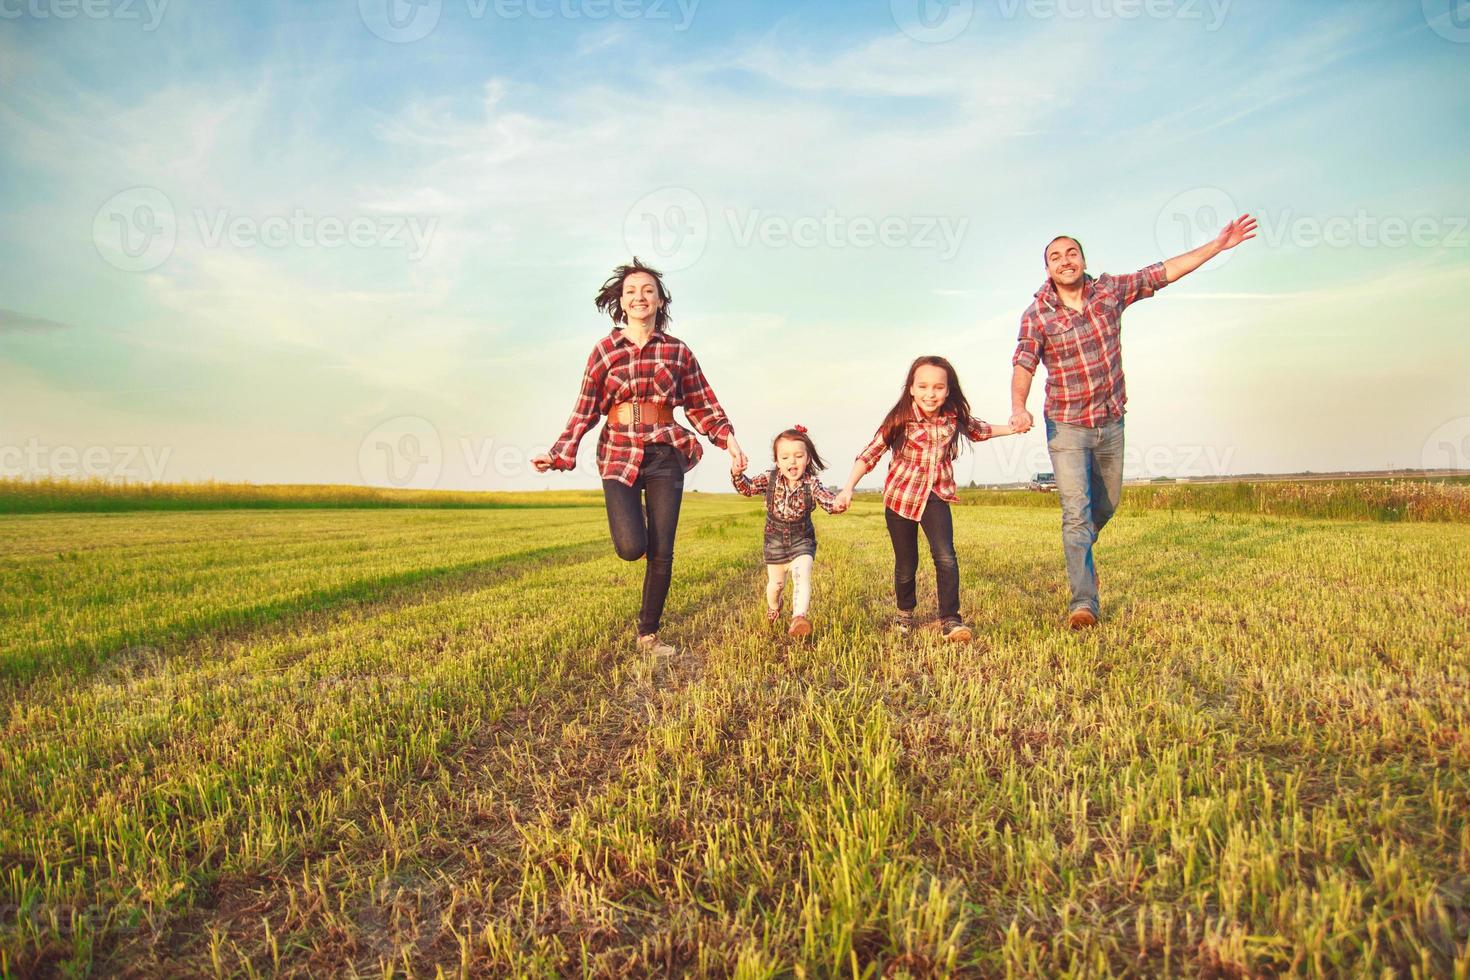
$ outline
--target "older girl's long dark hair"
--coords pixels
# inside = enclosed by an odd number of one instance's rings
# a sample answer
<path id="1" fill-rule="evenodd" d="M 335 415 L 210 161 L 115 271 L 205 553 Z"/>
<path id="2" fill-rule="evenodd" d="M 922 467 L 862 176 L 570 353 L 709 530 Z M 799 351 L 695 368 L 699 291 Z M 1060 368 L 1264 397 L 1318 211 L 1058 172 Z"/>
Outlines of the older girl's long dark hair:
<path id="1" fill-rule="evenodd" d="M 970 428 L 971 414 L 969 403 L 962 390 L 956 373 L 950 362 L 942 357 L 929 355 L 917 358 L 910 366 L 899 398 L 884 420 L 880 429 L 884 441 L 895 455 L 901 450 L 906 434 L 906 424 L 914 418 L 912 388 L 917 370 L 925 366 L 939 367 L 947 373 L 947 398 L 939 410 L 939 414 L 954 413 L 958 425 L 948 448 L 948 459 L 955 460 L 965 440 L 962 436 Z"/>
<path id="2" fill-rule="evenodd" d="M 654 280 L 662 304 L 655 317 L 655 331 L 662 331 L 671 317 L 669 310 L 672 300 L 671 294 L 663 281 L 662 276 L 657 270 L 644 264 L 635 255 L 631 264 L 620 265 L 603 284 L 595 299 L 595 306 L 601 312 L 610 316 L 615 324 L 626 323 L 626 315 L 621 306 L 620 300 L 624 282 L 628 276 L 638 273 L 649 274 Z"/>

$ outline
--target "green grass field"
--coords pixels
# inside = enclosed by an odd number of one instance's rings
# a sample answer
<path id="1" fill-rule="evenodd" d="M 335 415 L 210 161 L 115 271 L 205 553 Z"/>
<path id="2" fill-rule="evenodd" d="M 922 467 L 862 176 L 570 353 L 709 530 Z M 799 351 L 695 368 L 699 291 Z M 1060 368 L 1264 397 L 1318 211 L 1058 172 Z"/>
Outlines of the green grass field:
<path id="1" fill-rule="evenodd" d="M 868 497 L 842 517 L 820 516 L 814 638 L 795 642 L 763 622 L 760 503 L 727 496 L 687 496 L 665 632 L 681 656 L 650 664 L 632 646 L 642 567 L 615 559 L 595 495 L 545 508 L 349 507 L 11 514 L 0 519 L 0 974 L 26 975 L 723 976 L 1470 975 L 1470 523 L 1315 519 L 1125 505 L 1099 548 L 1106 622 L 1081 638 L 1059 628 L 1066 598 L 1055 510 L 1002 504 L 956 510 L 964 605 L 978 637 L 967 647 L 891 636 L 891 559 L 880 504 Z M 933 569 L 921 567 L 920 611 L 933 611 Z"/>

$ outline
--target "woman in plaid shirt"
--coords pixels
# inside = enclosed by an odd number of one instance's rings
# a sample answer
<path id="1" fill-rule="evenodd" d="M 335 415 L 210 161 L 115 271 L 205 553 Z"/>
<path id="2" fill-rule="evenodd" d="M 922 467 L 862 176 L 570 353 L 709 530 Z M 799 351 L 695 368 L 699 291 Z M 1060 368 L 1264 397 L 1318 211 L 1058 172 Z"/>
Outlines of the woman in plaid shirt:
<path id="1" fill-rule="evenodd" d="M 875 467 L 885 451 L 893 451 L 884 487 L 885 517 L 895 555 L 894 579 L 898 611 L 896 627 L 902 636 L 914 630 L 919 529 L 924 531 L 934 560 L 942 636 L 957 643 L 970 640 L 973 634 L 960 617 L 959 577 L 950 504 L 958 501 L 952 466 L 961 446 L 960 435 L 974 442 L 1014 433 L 1010 425 L 994 426 L 973 417 L 952 365 L 943 357 L 927 356 L 916 359 L 909 369 L 902 393 L 868 446 L 859 455 L 836 505 L 846 508 L 858 481 Z"/>
<path id="2" fill-rule="evenodd" d="M 618 556 L 630 562 L 647 557 L 638 629 L 640 649 L 658 655 L 671 655 L 675 649 L 657 638 L 672 573 L 674 544 L 686 472 L 699 462 L 703 452 L 693 433 L 674 422 L 672 409 L 681 405 L 694 429 L 731 454 L 732 464 L 743 470 L 747 463 L 732 427 L 689 347 L 665 332 L 672 298 L 658 272 L 635 259 L 615 270 L 596 297 L 596 308 L 612 317 L 614 329 L 595 346 L 587 362 L 577 402 L 563 433 L 547 454 L 532 459 L 537 471 L 574 469 L 580 440 L 604 415 L 607 419 L 596 448 L 611 533 Z"/>

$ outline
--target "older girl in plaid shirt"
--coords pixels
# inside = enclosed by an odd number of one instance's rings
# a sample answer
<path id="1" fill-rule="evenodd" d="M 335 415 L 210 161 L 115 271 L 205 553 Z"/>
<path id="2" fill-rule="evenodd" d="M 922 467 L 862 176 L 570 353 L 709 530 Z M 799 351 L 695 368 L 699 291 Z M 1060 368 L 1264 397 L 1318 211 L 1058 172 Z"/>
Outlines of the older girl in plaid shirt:
<path id="1" fill-rule="evenodd" d="M 767 592 L 768 622 L 775 622 L 780 616 L 782 595 L 788 571 L 792 579 L 792 619 L 787 633 L 794 637 L 806 637 L 812 630 L 808 615 L 812 585 L 812 567 L 816 550 L 815 531 L 811 516 L 816 506 L 830 513 L 841 513 L 845 508 L 836 506 L 836 490 L 823 486 L 817 473 L 826 467 L 804 426 L 797 425 L 778 434 L 771 444 L 774 468 L 751 479 L 746 477 L 742 467 L 732 466 L 732 482 L 736 491 L 746 496 L 764 496 L 767 510 L 763 550 L 768 573 Z"/>
<path id="2" fill-rule="evenodd" d="M 924 530 L 934 562 L 942 636 L 961 643 L 973 637 L 960 615 L 958 564 L 953 541 L 953 522 L 949 504 L 958 502 L 952 463 L 959 453 L 961 435 L 974 442 L 1014 433 L 1012 426 L 993 426 L 972 416 L 952 365 L 943 357 L 927 356 L 916 359 L 909 369 L 902 393 L 868 446 L 860 454 L 835 504 L 845 509 L 859 480 L 874 468 L 885 452 L 893 451 L 884 487 L 885 516 L 895 555 L 895 587 L 898 610 L 896 627 L 902 636 L 914 630 L 919 529 Z"/>

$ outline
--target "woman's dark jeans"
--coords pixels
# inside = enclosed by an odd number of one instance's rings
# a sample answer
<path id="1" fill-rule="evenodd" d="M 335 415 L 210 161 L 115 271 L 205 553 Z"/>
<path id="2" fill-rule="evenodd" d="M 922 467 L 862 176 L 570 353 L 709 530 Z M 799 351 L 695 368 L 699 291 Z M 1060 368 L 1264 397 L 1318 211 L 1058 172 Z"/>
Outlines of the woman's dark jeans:
<path id="1" fill-rule="evenodd" d="M 658 633 L 663 609 L 671 581 L 675 538 L 684 487 L 684 457 L 673 445 L 647 444 L 639 475 L 631 487 L 614 480 L 603 480 L 609 526 L 617 554 L 627 562 L 647 558 L 641 608 L 638 621 L 639 636 Z"/>
<path id="2" fill-rule="evenodd" d="M 885 516 L 895 555 L 894 581 L 897 604 L 900 611 L 911 612 L 916 608 L 916 578 L 918 563 L 918 533 L 921 526 L 927 539 L 935 567 L 940 620 L 956 620 L 960 618 L 959 571 L 953 540 L 953 527 L 951 509 L 947 503 L 931 493 L 927 501 L 921 521 L 911 521 L 885 507 Z"/>

